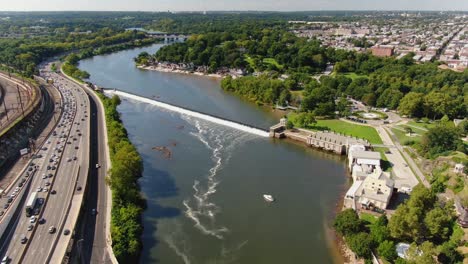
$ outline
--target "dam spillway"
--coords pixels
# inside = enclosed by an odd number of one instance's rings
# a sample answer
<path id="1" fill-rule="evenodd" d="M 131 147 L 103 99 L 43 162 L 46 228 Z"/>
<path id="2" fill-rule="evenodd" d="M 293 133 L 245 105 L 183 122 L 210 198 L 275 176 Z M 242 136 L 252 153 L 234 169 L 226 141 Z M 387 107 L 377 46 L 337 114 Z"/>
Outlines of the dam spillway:
<path id="1" fill-rule="evenodd" d="M 263 129 L 252 126 L 245 124 L 240 123 L 235 121 L 229 120 L 209 114 L 200 112 L 183 107 L 178 106 L 168 103 L 153 99 L 138 95 L 125 92 L 115 89 L 104 89 L 104 94 L 114 94 L 118 96 L 145 103 L 156 106 L 161 108 L 179 113 L 185 115 L 197 118 L 213 123 L 229 127 L 238 130 L 263 137 L 269 137 L 269 132 Z"/>

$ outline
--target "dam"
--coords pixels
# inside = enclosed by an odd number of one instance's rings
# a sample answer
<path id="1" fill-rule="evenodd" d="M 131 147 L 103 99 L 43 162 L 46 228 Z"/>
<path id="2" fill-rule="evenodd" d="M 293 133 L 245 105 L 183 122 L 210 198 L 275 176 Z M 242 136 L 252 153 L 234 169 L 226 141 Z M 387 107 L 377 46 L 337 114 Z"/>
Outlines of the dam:
<path id="1" fill-rule="evenodd" d="M 117 95 L 117 96 L 149 104 L 171 111 L 179 113 L 185 115 L 197 118 L 213 123 L 225 126 L 252 134 L 262 137 L 269 137 L 269 133 L 266 129 L 260 128 L 250 125 L 241 123 L 236 121 L 230 120 L 194 110 L 183 107 L 178 106 L 143 96 L 121 91 L 116 89 L 103 89 L 104 94 L 113 95 Z"/>

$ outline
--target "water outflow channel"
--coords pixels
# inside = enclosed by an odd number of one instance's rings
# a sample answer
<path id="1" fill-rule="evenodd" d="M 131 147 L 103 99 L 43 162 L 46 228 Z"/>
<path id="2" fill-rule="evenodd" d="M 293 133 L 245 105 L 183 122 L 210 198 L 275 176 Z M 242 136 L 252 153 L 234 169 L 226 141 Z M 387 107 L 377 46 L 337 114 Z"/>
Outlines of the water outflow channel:
<path id="1" fill-rule="evenodd" d="M 143 215 L 144 225 L 142 263 L 247 263 L 259 264 L 310 263 L 333 263 L 333 254 L 327 243 L 326 227 L 332 217 L 340 196 L 349 184 L 345 174 L 345 165 L 341 157 L 317 151 L 294 143 L 266 138 L 264 132 L 246 133 L 251 128 L 239 128 L 190 113 L 170 109 L 148 98 L 154 98 L 172 105 L 239 123 L 266 128 L 278 122 L 281 115 L 276 114 L 270 109 L 257 106 L 222 90 L 217 79 L 188 75 L 139 70 L 133 65 L 133 58 L 143 51 L 153 53 L 162 46 L 158 44 L 147 48 L 130 50 L 84 60 L 80 64 L 80 69 L 88 71 L 91 75 L 90 81 L 102 87 L 110 87 L 147 99 L 141 100 L 122 96 L 122 102 L 118 109 L 131 140 L 136 146 L 144 161 L 144 172 L 140 182 L 141 190 L 147 201 L 147 208 Z M 263 200 L 262 194 L 271 194 L 278 200 L 274 203 L 268 203 Z M 163 153 L 160 149 L 164 149 L 171 154 Z"/>

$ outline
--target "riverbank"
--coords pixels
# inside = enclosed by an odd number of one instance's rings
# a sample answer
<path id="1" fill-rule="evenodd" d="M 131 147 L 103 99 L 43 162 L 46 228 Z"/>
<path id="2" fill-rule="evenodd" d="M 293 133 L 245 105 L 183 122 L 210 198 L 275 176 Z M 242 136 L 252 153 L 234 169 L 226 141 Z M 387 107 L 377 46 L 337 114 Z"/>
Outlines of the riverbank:
<path id="1" fill-rule="evenodd" d="M 189 71 L 187 70 L 175 69 L 159 66 L 147 66 L 137 65 L 137 68 L 144 70 L 149 70 L 162 72 L 171 73 L 175 73 L 191 75 L 202 76 L 216 78 L 221 79 L 227 76 L 224 75 L 218 74 L 210 74 L 199 72 Z"/>
<path id="2" fill-rule="evenodd" d="M 335 238 L 331 236 L 325 240 L 324 226 L 330 226 L 334 209 L 347 184 L 342 157 L 300 146 L 295 142 L 288 144 L 275 140 L 273 142 L 227 128 L 218 126 L 124 100 L 119 110 L 123 122 L 144 160 L 144 175 L 140 180 L 140 185 L 147 202 L 147 208 L 143 215 L 144 227 L 142 261 L 150 263 L 155 261 L 177 263 L 183 258 L 193 263 L 204 263 L 214 259 L 220 259 L 220 254 L 229 250 L 229 256 L 223 255 L 223 260 L 239 263 L 261 262 L 266 263 L 305 262 L 312 260 L 322 263 L 340 263 L 338 250 L 334 247 Z M 222 90 L 216 78 L 196 78 L 196 74 L 160 74 L 141 70 L 128 62 L 144 49 L 125 51 L 115 55 L 103 56 L 80 63 L 80 68 L 91 73 L 90 82 L 106 87 L 117 87 L 122 90 L 148 97 L 156 94 L 168 102 L 242 122 L 268 127 L 284 116 L 284 112 L 254 104 L 244 98 Z M 178 145 L 172 149 L 172 158 L 168 159 L 153 150 L 153 146 L 164 146 L 176 140 Z M 273 206 L 268 206 L 260 197 L 262 193 L 272 193 L 280 201 Z M 206 190 L 216 195 L 208 195 L 202 204 L 198 203 L 197 197 L 205 197 Z M 208 215 L 205 208 L 207 204 L 216 206 Z M 256 222 L 256 232 L 251 232 L 252 221 Z M 120 67 L 105 67 L 110 63 Z M 284 166 L 283 160 L 288 160 L 288 166 Z M 226 238 L 220 244 L 218 237 Z M 244 195 L 238 196 L 240 190 Z M 285 178 L 288 174 L 294 177 Z"/>

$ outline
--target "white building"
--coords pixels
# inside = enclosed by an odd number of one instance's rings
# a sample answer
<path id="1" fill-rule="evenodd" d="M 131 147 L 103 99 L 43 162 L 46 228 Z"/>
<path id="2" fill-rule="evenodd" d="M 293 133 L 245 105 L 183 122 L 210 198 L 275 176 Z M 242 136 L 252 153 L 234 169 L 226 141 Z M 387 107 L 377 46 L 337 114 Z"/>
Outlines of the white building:
<path id="1" fill-rule="evenodd" d="M 389 203 L 391 197 L 393 193 L 394 186 L 394 182 L 386 172 L 382 172 L 380 168 L 376 168 L 372 173 L 367 175 L 363 180 L 356 180 L 348 191 L 345 196 L 345 206 L 351 208 L 356 209 L 358 204 L 363 208 L 367 209 L 378 208 L 385 210 Z"/>
<path id="2" fill-rule="evenodd" d="M 394 186 L 394 182 L 388 173 L 382 171 L 380 163 L 381 155 L 379 152 L 365 151 L 365 147 L 361 145 L 353 145 L 349 147 L 348 160 L 353 180 L 353 184 L 348 191 L 345 196 L 344 206 L 346 207 L 355 209 L 359 206 L 366 209 L 378 208 L 382 209 L 386 209 L 393 193 Z"/>

